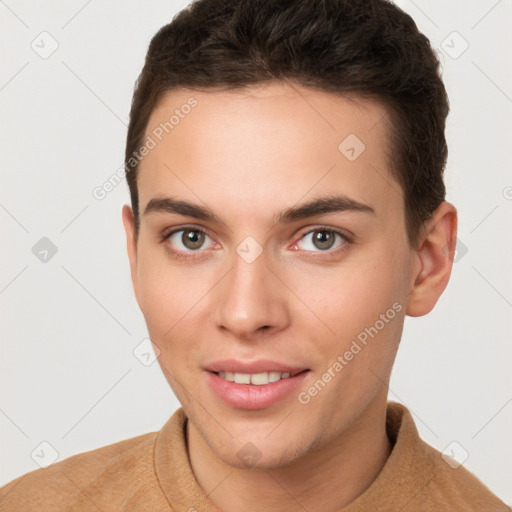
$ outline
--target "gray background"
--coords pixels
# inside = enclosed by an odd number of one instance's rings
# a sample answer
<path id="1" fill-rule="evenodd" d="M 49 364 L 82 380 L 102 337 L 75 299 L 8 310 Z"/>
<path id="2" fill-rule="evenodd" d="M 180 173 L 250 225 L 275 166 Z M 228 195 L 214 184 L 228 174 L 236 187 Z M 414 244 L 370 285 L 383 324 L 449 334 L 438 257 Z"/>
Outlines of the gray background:
<path id="1" fill-rule="evenodd" d="M 0 485 L 43 464 L 161 428 L 179 404 L 153 358 L 144 357 L 147 331 L 133 294 L 121 218 L 121 206 L 130 201 L 124 180 L 101 201 L 91 194 L 121 168 L 131 95 L 151 36 L 189 2 L 181 1 L 0 1 L 1 186 L 0 191 L 1 254 L 0 293 L 1 328 L 0 387 Z M 512 504 L 512 379 L 510 375 L 512 298 L 510 254 L 512 221 L 511 131 L 512 109 L 511 36 L 512 4 L 510 0 L 454 1 L 403 0 L 397 4 L 409 12 L 440 53 L 451 109 L 447 130 L 450 153 L 446 177 L 449 199 L 459 211 L 459 245 L 451 281 L 433 313 L 423 318 L 406 318 L 404 335 L 390 384 L 389 399 L 405 403 L 412 411 L 422 438 L 441 451 L 447 449 L 504 500 Z M 58 250 L 55 255 L 42 237 L 47 237 Z"/>

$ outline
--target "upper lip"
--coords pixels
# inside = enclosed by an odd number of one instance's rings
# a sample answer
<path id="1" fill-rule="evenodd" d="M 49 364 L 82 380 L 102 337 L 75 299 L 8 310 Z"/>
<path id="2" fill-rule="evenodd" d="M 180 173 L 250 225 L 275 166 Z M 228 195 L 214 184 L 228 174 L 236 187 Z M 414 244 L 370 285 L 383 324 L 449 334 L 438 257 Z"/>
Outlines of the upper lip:
<path id="1" fill-rule="evenodd" d="M 203 369 L 213 372 L 226 372 L 251 374 L 267 372 L 293 373 L 297 373 L 307 369 L 306 367 L 287 364 L 267 359 L 261 359 L 253 361 L 247 361 L 232 359 L 222 359 L 203 366 Z"/>

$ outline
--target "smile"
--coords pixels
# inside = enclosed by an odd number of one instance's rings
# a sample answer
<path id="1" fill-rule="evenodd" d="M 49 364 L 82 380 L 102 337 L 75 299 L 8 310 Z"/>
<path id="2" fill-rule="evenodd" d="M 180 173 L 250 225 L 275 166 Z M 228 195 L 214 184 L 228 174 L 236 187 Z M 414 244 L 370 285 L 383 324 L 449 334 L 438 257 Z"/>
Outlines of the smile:
<path id="1" fill-rule="evenodd" d="M 264 385 L 284 379 L 286 379 L 294 376 L 302 372 L 289 373 L 291 372 L 264 372 L 251 374 L 245 373 L 225 372 L 220 372 L 216 373 L 225 380 L 239 384 L 243 384 Z"/>

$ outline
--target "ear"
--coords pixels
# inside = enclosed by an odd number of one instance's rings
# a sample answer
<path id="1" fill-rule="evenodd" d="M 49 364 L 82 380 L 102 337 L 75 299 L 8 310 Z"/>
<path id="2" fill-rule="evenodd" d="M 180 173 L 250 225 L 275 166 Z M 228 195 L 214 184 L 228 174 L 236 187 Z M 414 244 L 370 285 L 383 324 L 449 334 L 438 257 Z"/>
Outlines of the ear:
<path id="1" fill-rule="evenodd" d="M 424 227 L 418 248 L 415 250 L 416 270 L 412 277 L 414 279 L 407 303 L 406 314 L 412 317 L 427 315 L 434 307 L 447 285 L 451 274 L 457 239 L 457 209 L 446 201 L 440 204 Z"/>
<path id="2" fill-rule="evenodd" d="M 137 241 L 135 235 L 135 226 L 133 213 L 131 207 L 125 204 L 122 209 L 122 218 L 125 231 L 126 234 L 127 250 L 130 266 L 131 277 L 136 297 L 138 297 L 137 286 Z"/>

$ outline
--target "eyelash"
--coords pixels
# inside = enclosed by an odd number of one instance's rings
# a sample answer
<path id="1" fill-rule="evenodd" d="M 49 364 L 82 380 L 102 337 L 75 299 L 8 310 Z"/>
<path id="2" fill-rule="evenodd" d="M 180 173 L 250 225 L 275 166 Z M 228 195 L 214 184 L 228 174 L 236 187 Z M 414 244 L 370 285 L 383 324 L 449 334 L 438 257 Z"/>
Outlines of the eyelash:
<path id="1" fill-rule="evenodd" d="M 308 256 L 313 258 L 324 257 L 323 255 L 333 256 L 334 257 L 347 250 L 353 242 L 345 233 L 326 226 L 318 226 L 302 234 L 298 241 L 303 239 L 307 235 L 316 232 L 326 231 L 338 235 L 343 239 L 343 243 L 335 249 L 323 251 L 305 251 L 311 253 L 320 253 L 317 255 Z M 183 226 L 166 233 L 165 233 L 160 236 L 160 242 L 163 243 L 167 241 L 171 236 L 178 232 L 187 230 L 196 231 L 205 235 L 211 238 L 205 230 L 192 226 Z M 174 257 L 187 260 L 199 258 L 200 256 L 195 255 L 194 253 L 201 253 L 201 248 L 195 251 L 187 252 L 177 251 L 167 244 L 167 249 L 171 252 Z"/>

